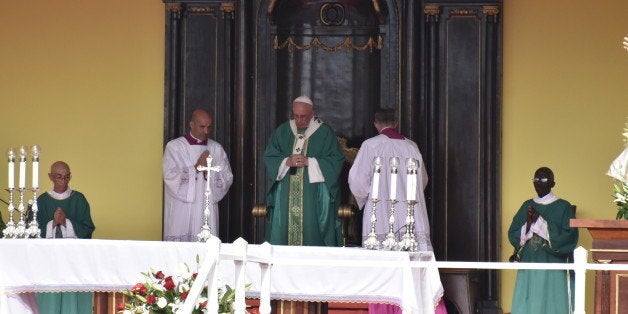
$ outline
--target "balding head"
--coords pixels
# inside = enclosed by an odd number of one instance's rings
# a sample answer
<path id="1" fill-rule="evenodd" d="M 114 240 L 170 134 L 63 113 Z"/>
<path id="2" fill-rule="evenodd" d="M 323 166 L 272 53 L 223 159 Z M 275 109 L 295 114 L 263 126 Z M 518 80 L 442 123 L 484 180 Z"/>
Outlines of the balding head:
<path id="1" fill-rule="evenodd" d="M 48 175 L 50 180 L 53 182 L 53 190 L 58 193 L 64 193 L 68 188 L 69 182 L 71 178 L 71 173 L 68 164 L 62 161 L 56 161 L 51 165 L 50 172 Z"/>
<path id="2" fill-rule="evenodd" d="M 202 141 L 207 139 L 210 133 L 213 121 L 211 115 L 206 111 L 202 109 L 198 109 L 193 111 L 191 119 L 189 124 L 190 126 L 190 132 L 192 136 Z"/>

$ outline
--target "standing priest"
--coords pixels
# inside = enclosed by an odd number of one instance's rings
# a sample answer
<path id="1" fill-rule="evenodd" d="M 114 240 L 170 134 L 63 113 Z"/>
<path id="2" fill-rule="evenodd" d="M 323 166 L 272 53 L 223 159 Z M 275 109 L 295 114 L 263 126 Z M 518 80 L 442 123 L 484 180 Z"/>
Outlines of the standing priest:
<path id="1" fill-rule="evenodd" d="M 71 176 L 70 168 L 65 162 L 57 161 L 52 166 L 48 175 L 53 184 L 53 189 L 37 197 L 38 212 L 37 221 L 42 231 L 42 238 L 71 238 L 90 239 L 95 228 L 90 212 L 90 206 L 83 194 L 70 188 L 69 183 Z M 48 292 L 46 293 L 37 293 L 36 297 L 40 314 L 71 314 L 92 313 L 92 292 Z"/>
<path id="2" fill-rule="evenodd" d="M 280 125 L 274 132 L 265 150 L 264 157 L 267 170 L 269 191 L 267 197 L 268 220 L 265 240 L 272 244 L 281 245 L 329 246 L 342 246 L 341 225 L 337 215 L 340 199 L 340 195 L 338 179 L 343 166 L 344 158 L 333 130 L 314 115 L 313 102 L 308 96 L 300 96 L 293 101 L 292 107 L 293 119 Z"/>
<path id="3" fill-rule="evenodd" d="M 190 133 L 167 142 L 163 158 L 163 170 L 165 190 L 164 195 L 164 241 L 171 241 L 192 242 L 197 241 L 197 235 L 201 230 L 204 220 L 205 193 L 208 173 L 196 170 L 198 166 L 207 167 L 207 157 L 212 156 L 212 166 L 220 166 L 220 172 L 213 172 L 209 175 L 211 188 L 209 225 L 213 235 L 218 236 L 218 209 L 217 202 L 223 198 L 232 184 L 233 178 L 228 158 L 223 148 L 219 143 L 208 138 L 213 122 L 211 115 L 206 110 L 198 109 L 193 112 L 189 123 Z"/>

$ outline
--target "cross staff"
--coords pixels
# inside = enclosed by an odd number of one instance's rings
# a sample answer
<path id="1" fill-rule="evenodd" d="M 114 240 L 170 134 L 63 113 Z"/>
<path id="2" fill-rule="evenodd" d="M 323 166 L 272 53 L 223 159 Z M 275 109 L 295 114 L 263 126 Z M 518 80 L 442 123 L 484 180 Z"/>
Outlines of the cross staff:
<path id="1" fill-rule="evenodd" d="M 206 180 L 205 198 L 204 219 L 204 224 L 201 228 L 201 232 L 197 236 L 200 242 L 206 242 L 211 236 L 211 232 L 210 228 L 208 224 L 208 220 L 210 213 L 210 205 L 211 185 L 210 187 L 211 172 L 221 172 L 221 166 L 212 166 L 213 157 L 211 155 L 206 158 L 206 166 L 199 165 L 196 169 L 200 172 L 205 172 Z"/>

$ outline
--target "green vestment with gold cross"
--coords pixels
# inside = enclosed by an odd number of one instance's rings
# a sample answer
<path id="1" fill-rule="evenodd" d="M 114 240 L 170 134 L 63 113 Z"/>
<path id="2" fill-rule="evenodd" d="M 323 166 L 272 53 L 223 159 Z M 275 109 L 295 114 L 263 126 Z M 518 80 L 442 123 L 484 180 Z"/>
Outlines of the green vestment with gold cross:
<path id="1" fill-rule="evenodd" d="M 269 192 L 267 194 L 267 225 L 265 241 L 275 245 L 334 246 L 342 246 L 341 224 L 337 215 L 340 198 L 340 193 L 338 179 L 343 166 L 344 158 L 333 130 L 317 118 L 313 118 L 307 130 L 297 130 L 293 122 L 287 122 L 279 126 L 272 135 L 264 153 L 264 160 L 267 170 Z M 299 153 L 309 158 L 311 170 L 307 167 L 293 168 L 286 172 L 285 160 L 295 153 Z M 317 173 L 320 181 L 322 175 L 322 182 L 310 183 L 310 173 Z"/>

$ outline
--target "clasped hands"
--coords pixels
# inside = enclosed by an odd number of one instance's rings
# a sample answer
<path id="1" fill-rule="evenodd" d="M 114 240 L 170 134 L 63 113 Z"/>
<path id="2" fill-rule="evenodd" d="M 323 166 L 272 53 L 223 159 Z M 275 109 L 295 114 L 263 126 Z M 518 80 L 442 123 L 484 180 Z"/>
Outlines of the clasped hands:
<path id="1" fill-rule="evenodd" d="M 294 154 L 287 158 L 286 165 L 289 167 L 304 167 L 309 166 L 308 157 L 304 156 L 300 154 Z"/>
<path id="2" fill-rule="evenodd" d="M 536 222 L 539 216 L 539 212 L 533 207 L 532 206 L 528 206 L 527 210 L 526 227 L 526 233 L 528 232 L 532 224 Z"/>
<path id="3" fill-rule="evenodd" d="M 53 218 L 54 219 L 53 224 L 55 226 L 60 226 L 58 225 L 65 226 L 66 226 L 66 215 L 64 211 L 59 207 L 54 211 Z"/>
<path id="4" fill-rule="evenodd" d="M 208 150 L 205 150 L 199 157 L 194 167 L 196 169 L 198 169 L 199 166 L 206 167 L 207 167 L 207 159 L 210 155 Z M 198 170 L 197 171 L 198 173 Z"/>

